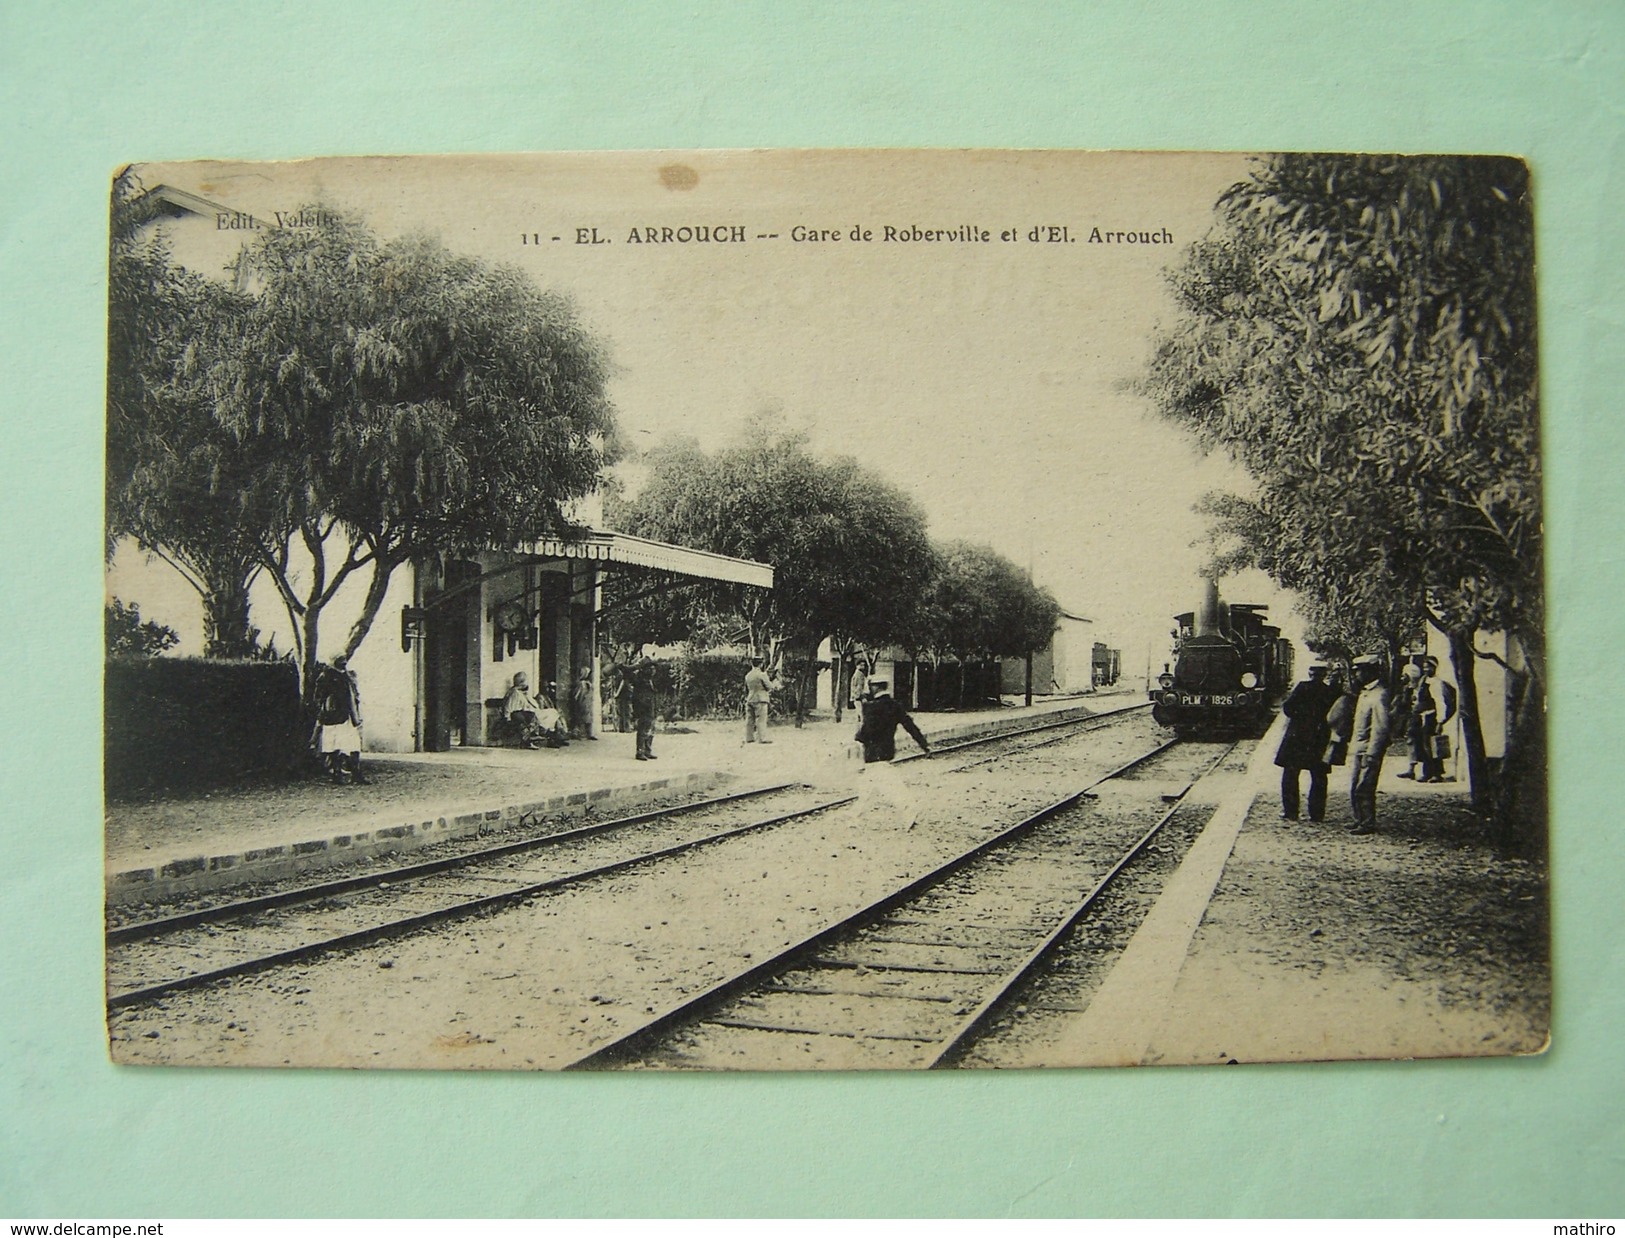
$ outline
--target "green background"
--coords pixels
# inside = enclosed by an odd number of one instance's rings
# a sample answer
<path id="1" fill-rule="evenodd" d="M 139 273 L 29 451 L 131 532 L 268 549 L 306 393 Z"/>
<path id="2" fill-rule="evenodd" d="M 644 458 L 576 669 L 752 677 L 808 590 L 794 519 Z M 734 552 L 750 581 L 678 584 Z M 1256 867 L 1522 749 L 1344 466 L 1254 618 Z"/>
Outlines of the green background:
<path id="1" fill-rule="evenodd" d="M 1621 564 L 1622 206 L 1625 7 L 1612 3 L 719 4 L 65 4 L 52 8 L 0 1 L 0 281 L 4 329 L 0 351 L 0 679 L 7 700 L 0 751 L 0 1216 L 687 1215 L 1619 1215 L 1625 1211 L 1625 946 L 1618 790 Z M 100 1020 L 99 604 L 106 192 L 114 167 L 130 160 L 544 149 L 846 145 L 1450 151 L 1523 154 L 1534 164 L 1540 241 L 1554 737 L 1557 999 L 1554 1048 L 1534 1060 L 913 1076 L 646 1077 L 116 1070 L 107 1062 Z"/>

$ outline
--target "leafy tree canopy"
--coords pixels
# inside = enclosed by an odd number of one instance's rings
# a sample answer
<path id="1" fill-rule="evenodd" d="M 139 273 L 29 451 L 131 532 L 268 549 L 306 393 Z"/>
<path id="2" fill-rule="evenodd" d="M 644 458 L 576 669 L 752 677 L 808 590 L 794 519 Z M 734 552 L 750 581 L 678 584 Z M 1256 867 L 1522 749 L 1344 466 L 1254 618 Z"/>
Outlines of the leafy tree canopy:
<path id="1" fill-rule="evenodd" d="M 1018 566 L 986 546 L 954 540 L 938 547 L 937 568 L 930 588 L 918 612 L 911 638 L 916 647 L 939 658 L 948 654 L 965 661 L 1024 656 L 1049 644 L 1061 609 L 1049 591 L 1035 587 Z"/>
<path id="2" fill-rule="evenodd" d="M 612 511 L 612 522 L 629 532 L 771 564 L 776 571 L 773 591 L 720 586 L 688 591 L 681 622 L 689 624 L 700 614 L 738 614 L 754 648 L 765 650 L 788 640 L 809 651 L 828 635 L 876 645 L 897 639 L 908 613 L 929 580 L 932 558 L 923 512 L 909 497 L 847 456 L 823 461 L 809 453 L 804 436 L 776 432 L 765 417 L 752 421 L 742 442 L 710 455 L 690 439 L 666 443 L 648 454 L 649 480 L 635 500 Z"/>
<path id="3" fill-rule="evenodd" d="M 1315 636 L 1329 646 L 1379 636 L 1394 650 L 1420 614 L 1447 636 L 1462 689 L 1464 741 L 1475 802 L 1485 802 L 1484 747 L 1473 710 L 1474 632 L 1499 629 L 1515 634 L 1531 673 L 1514 675 L 1518 700 L 1506 769 L 1531 769 L 1516 753 L 1540 739 L 1544 647 L 1532 223 L 1527 168 L 1503 158 L 1284 155 L 1270 157 L 1218 200 L 1216 225 L 1171 275 L 1181 317 L 1158 341 L 1144 388 L 1164 415 L 1240 462 L 1252 476 L 1254 494 L 1211 499 L 1219 539 L 1216 568 L 1256 565 L 1301 596 Z"/>
<path id="4" fill-rule="evenodd" d="M 542 290 L 524 272 L 453 254 L 431 239 L 413 235 L 383 242 L 354 216 L 317 204 L 303 212 L 317 227 L 265 229 L 240 256 L 234 272 L 244 295 L 174 269 L 158 242 L 140 240 L 139 221 L 114 233 L 115 253 L 129 257 L 114 284 L 115 330 L 130 338 L 117 346 L 110 392 L 110 476 L 145 478 L 142 495 L 200 504 L 196 526 L 228 495 L 231 519 L 214 521 L 222 542 L 252 541 L 254 563 L 270 573 L 294 625 L 307 685 L 312 681 L 322 612 L 345 581 L 362 572 L 367 596 L 343 647 L 352 654 L 374 621 L 393 570 L 416 556 L 503 547 L 567 528 L 566 504 L 590 492 L 617 448 L 606 357 L 564 296 Z M 175 536 L 127 522 L 124 528 L 173 547 Z M 124 432 L 136 408 L 142 411 L 138 432 Z"/>
<path id="5" fill-rule="evenodd" d="M 1158 344 L 1146 388 L 1164 414 L 1243 463 L 1257 483 L 1257 495 L 1216 507 L 1222 525 L 1282 586 L 1346 605 L 1371 606 L 1398 590 L 1430 601 L 1434 621 L 1444 629 L 1503 628 L 1516 631 L 1534 658 L 1542 647 L 1532 231 L 1526 168 L 1515 160 L 1290 155 L 1273 157 L 1220 199 L 1216 227 L 1172 276 L 1183 317 Z"/>
<path id="6" fill-rule="evenodd" d="M 109 271 L 109 321 L 106 450 L 107 554 L 112 554 L 120 537 L 133 537 L 141 548 L 169 563 L 199 593 L 204 605 L 206 652 L 212 656 L 242 657 L 249 649 L 248 597 L 266 534 L 266 519 L 245 504 L 250 474 L 236 442 L 217 421 L 215 407 L 197 381 L 199 371 L 232 345 L 244 301 L 230 286 L 177 267 L 162 233 L 148 228 L 155 211 L 136 180 L 126 173 L 114 184 Z"/>

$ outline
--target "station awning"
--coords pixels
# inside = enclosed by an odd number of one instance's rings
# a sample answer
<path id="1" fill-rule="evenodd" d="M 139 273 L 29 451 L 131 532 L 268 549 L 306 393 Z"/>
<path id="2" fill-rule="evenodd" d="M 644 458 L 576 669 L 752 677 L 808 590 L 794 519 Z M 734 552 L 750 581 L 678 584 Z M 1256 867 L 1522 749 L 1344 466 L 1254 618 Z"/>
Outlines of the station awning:
<path id="1" fill-rule="evenodd" d="M 522 545 L 521 551 L 543 558 L 579 559 L 651 569 L 695 578 L 731 582 L 772 589 L 775 571 L 770 565 L 616 532 L 592 530 L 578 537 L 543 539 Z"/>

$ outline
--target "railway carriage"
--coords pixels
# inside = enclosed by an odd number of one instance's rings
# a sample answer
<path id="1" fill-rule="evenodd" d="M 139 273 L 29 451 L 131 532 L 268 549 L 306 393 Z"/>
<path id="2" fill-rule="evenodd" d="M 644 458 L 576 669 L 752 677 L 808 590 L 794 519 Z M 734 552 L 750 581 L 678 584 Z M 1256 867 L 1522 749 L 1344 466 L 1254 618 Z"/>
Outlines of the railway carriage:
<path id="1" fill-rule="evenodd" d="M 1176 617 L 1174 660 L 1149 691 L 1155 721 L 1182 736 L 1259 734 L 1267 727 L 1277 703 L 1292 682 L 1293 648 L 1277 627 L 1265 623 L 1266 607 L 1250 604 L 1227 604 L 1220 599 L 1215 582 L 1208 582 L 1200 608 Z"/>

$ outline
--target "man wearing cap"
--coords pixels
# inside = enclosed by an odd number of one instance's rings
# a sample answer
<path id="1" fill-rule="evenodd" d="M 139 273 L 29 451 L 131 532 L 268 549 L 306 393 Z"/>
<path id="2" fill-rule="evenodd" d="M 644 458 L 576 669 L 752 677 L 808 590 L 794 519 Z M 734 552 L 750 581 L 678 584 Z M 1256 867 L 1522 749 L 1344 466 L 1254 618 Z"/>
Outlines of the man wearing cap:
<path id="1" fill-rule="evenodd" d="M 1454 684 L 1439 678 L 1440 663 L 1436 657 L 1428 656 L 1424 658 L 1425 683 L 1437 686 L 1436 701 L 1437 713 L 1432 747 L 1424 764 L 1423 781 L 1444 782 L 1445 759 L 1448 755 L 1447 726 L 1458 711 L 1459 694 Z"/>
<path id="2" fill-rule="evenodd" d="M 850 678 L 848 702 L 849 707 L 861 710 L 861 705 L 869 693 L 868 672 L 865 656 L 860 652 L 855 658 Z"/>
<path id="3" fill-rule="evenodd" d="M 895 735 L 900 724 L 911 736 L 924 753 L 930 754 L 929 745 L 912 718 L 888 692 L 889 684 L 886 680 L 870 679 L 868 683 L 870 697 L 862 705 L 861 726 L 854 737 L 864 747 L 864 764 L 892 761 L 895 756 Z"/>
<path id="4" fill-rule="evenodd" d="M 1397 731 L 1403 719 L 1404 734 L 1408 741 L 1410 768 L 1399 772 L 1398 777 L 1421 781 L 1427 777 L 1426 763 L 1431 759 L 1433 740 L 1437 725 L 1437 709 L 1422 666 L 1414 661 L 1403 668 L 1403 678 L 1393 724 Z"/>
<path id="5" fill-rule="evenodd" d="M 1296 820 L 1299 816 L 1301 771 L 1309 771 L 1308 813 L 1312 821 L 1319 822 L 1324 819 L 1328 790 L 1329 767 L 1325 759 L 1331 732 L 1327 716 L 1339 693 L 1327 682 L 1327 666 L 1318 664 L 1309 667 L 1308 678 L 1295 686 L 1281 706 L 1287 725 L 1274 762 L 1282 769 L 1281 794 L 1283 820 Z"/>
<path id="6" fill-rule="evenodd" d="M 1351 754 L 1352 765 L 1351 798 L 1354 820 L 1350 833 L 1358 835 L 1373 834 L 1376 827 L 1376 789 L 1383 761 L 1391 736 L 1391 708 L 1389 692 L 1382 680 L 1382 663 L 1376 656 L 1366 656 L 1355 659 L 1353 669 L 1360 689 L 1354 712 Z"/>
<path id="7" fill-rule="evenodd" d="M 889 695 L 887 680 L 869 679 L 869 695 L 862 705 L 862 722 L 855 737 L 863 746 L 864 758 L 862 799 L 866 812 L 886 810 L 893 814 L 898 824 L 910 829 L 914 827 L 917 815 L 917 804 L 911 791 L 890 763 L 895 758 L 895 732 L 899 725 L 904 727 L 923 751 L 929 756 L 929 745 L 913 720 L 900 703 Z"/>
<path id="8" fill-rule="evenodd" d="M 771 691 L 776 685 L 763 668 L 763 659 L 759 654 L 751 658 L 751 668 L 745 675 L 746 700 L 745 709 L 745 743 L 769 744 L 773 742 L 767 738 L 768 717 Z"/>

